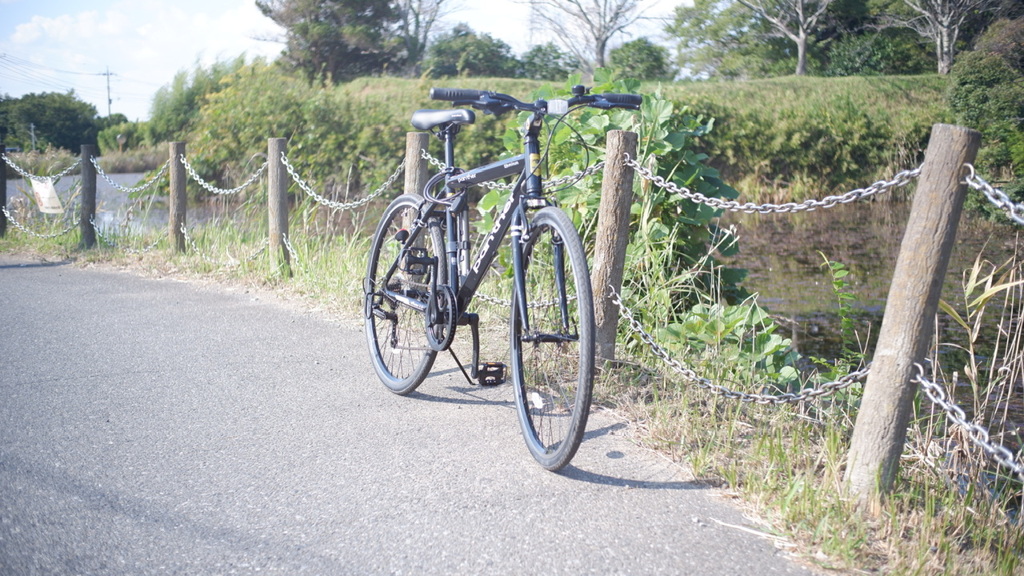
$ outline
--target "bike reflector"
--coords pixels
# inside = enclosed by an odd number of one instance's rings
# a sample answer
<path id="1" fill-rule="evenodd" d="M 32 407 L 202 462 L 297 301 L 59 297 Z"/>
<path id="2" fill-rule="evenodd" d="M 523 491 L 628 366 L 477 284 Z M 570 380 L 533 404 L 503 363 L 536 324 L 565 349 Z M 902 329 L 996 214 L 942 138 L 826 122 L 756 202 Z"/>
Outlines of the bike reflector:
<path id="1" fill-rule="evenodd" d="M 554 115 L 562 115 L 568 113 L 568 101 L 559 99 L 547 101 L 547 113 Z"/>

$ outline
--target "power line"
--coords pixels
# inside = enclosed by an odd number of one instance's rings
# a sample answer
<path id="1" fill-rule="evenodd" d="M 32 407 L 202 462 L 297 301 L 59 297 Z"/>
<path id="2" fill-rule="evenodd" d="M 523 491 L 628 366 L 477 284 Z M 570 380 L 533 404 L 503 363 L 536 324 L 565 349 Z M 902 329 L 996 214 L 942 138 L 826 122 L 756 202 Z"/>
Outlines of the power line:
<path id="1" fill-rule="evenodd" d="M 94 102 L 106 99 L 108 116 L 112 114 L 113 100 L 137 103 L 147 103 L 151 101 L 152 93 L 142 94 L 147 88 L 154 89 L 164 85 L 126 77 L 110 71 L 108 66 L 103 73 L 77 72 L 35 63 L 9 53 L 0 53 L 0 80 L 27 85 L 39 91 L 73 92 L 80 97 Z M 121 90 L 122 85 L 132 85 L 144 90 Z M 104 85 L 89 81 L 89 77 L 104 79 Z"/>

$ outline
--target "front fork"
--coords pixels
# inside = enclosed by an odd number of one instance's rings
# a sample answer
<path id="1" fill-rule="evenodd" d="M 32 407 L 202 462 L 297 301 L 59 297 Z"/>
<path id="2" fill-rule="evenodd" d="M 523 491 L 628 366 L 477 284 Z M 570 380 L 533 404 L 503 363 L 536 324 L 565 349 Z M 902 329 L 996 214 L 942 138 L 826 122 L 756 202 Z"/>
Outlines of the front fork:
<path id="1" fill-rule="evenodd" d="M 519 213 L 511 228 L 514 285 L 513 298 L 521 329 L 520 337 L 530 337 L 530 318 L 526 293 L 526 254 L 525 245 L 530 242 L 529 235 L 534 232 L 531 225 L 526 219 L 524 214 Z M 553 235 L 551 240 L 552 260 L 555 284 L 557 290 L 556 297 L 560 315 L 561 335 L 568 335 L 571 330 L 568 297 L 566 285 L 565 249 L 561 238 Z M 553 305 L 547 302 L 534 305 Z M 539 249 L 547 249 L 542 245 Z"/>
<path id="2" fill-rule="evenodd" d="M 530 333 L 529 318 L 526 295 L 526 278 L 524 244 L 528 239 L 529 225 L 521 205 L 516 211 L 510 231 L 513 269 L 513 289 L 514 313 L 518 314 L 520 330 L 520 337 Z"/>

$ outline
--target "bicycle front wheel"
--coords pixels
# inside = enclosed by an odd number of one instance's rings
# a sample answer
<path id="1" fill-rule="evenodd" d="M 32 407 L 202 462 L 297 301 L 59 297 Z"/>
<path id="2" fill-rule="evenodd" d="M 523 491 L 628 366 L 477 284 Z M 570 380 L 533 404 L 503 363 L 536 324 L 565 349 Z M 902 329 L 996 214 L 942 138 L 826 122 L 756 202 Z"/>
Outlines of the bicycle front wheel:
<path id="1" fill-rule="evenodd" d="M 384 213 L 373 238 L 364 286 L 364 328 L 375 371 L 382 382 L 392 391 L 401 395 L 409 394 L 425 379 L 437 355 L 427 342 L 424 313 L 412 306 L 424 306 L 429 299 L 429 276 L 432 266 L 439 278 L 445 278 L 446 267 L 442 248 L 443 244 L 439 222 L 431 219 L 420 231 L 411 249 L 406 249 L 403 234 L 407 235 L 419 218 L 419 208 L 423 201 L 419 196 L 404 195 L 395 199 Z M 389 278 L 385 277 L 397 261 L 397 266 Z M 432 258 L 436 258 L 434 265 L 426 263 Z"/>
<path id="2" fill-rule="evenodd" d="M 514 296 L 510 333 L 511 368 L 520 423 L 527 446 L 536 460 L 546 469 L 557 470 L 566 465 L 576 453 L 585 431 L 592 395 L 594 363 L 594 314 L 589 272 L 580 239 L 568 216 L 559 208 L 547 207 L 537 212 L 522 243 L 526 298 L 525 322 L 518 301 Z"/>

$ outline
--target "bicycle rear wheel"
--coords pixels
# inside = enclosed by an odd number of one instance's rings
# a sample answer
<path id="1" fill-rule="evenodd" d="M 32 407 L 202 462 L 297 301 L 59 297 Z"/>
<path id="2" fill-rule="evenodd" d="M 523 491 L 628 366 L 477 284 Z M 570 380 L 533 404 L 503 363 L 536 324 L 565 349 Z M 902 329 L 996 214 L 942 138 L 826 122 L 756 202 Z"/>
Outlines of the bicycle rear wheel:
<path id="1" fill-rule="evenodd" d="M 411 307 L 410 303 L 425 303 L 430 299 L 429 288 L 430 266 L 422 264 L 424 258 L 436 257 L 436 272 L 441 279 L 446 277 L 446 264 L 442 249 L 443 244 L 439 222 L 430 220 L 420 232 L 412 251 L 403 251 L 404 241 L 398 232 L 412 229 L 419 216 L 419 208 L 423 201 L 420 196 L 404 195 L 395 199 L 385 212 L 377 228 L 371 246 L 366 278 L 364 282 L 364 329 L 374 368 L 381 381 L 392 391 L 400 395 L 410 394 L 425 379 L 436 357 L 427 340 L 424 313 Z M 385 285 L 384 277 L 396 261 L 401 262 Z"/>
<path id="2" fill-rule="evenodd" d="M 594 363 L 594 321 L 592 296 L 588 268 L 580 239 L 568 216 L 559 208 L 549 207 L 538 211 L 532 220 L 528 236 L 522 244 L 528 327 L 523 325 L 517 299 L 513 298 L 510 338 L 511 368 L 520 423 L 528 448 L 536 460 L 546 469 L 557 470 L 566 465 L 576 453 L 585 431 L 592 395 Z"/>

